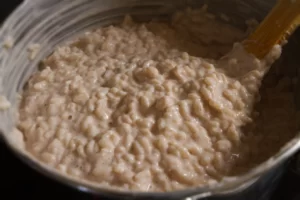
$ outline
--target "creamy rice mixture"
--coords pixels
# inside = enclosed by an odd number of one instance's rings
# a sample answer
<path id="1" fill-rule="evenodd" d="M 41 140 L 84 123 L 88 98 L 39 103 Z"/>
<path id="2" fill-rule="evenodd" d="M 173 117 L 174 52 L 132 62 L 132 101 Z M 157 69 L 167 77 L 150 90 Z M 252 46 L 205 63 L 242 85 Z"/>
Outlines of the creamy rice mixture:
<path id="1" fill-rule="evenodd" d="M 19 111 L 19 119 L 18 128 L 23 134 L 27 150 L 41 161 L 71 176 L 91 181 L 100 185 L 119 189 L 147 191 L 168 191 L 218 182 L 225 176 L 235 175 L 245 172 L 271 155 L 292 136 L 296 129 L 291 90 L 292 84 L 289 78 L 275 79 L 277 87 L 267 87 L 262 90 L 263 96 L 261 102 L 263 109 L 253 107 L 260 99 L 259 90 L 262 79 L 271 64 L 281 54 L 281 48 L 276 46 L 266 59 L 259 60 L 245 52 L 240 44 L 235 44 L 231 51 L 234 42 L 243 40 L 248 33 L 221 22 L 203 10 L 188 10 L 175 14 L 171 24 L 155 22 L 140 24 L 134 22 L 128 17 L 119 25 L 102 28 L 87 32 L 76 39 L 59 47 L 45 60 L 43 69 L 32 75 L 23 93 Z"/>

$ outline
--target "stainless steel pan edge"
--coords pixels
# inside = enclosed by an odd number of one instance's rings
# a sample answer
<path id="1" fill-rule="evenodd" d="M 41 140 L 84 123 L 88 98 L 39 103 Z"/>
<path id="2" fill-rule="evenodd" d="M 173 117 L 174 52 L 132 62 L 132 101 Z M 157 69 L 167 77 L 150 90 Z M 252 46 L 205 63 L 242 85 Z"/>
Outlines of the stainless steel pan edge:
<path id="1" fill-rule="evenodd" d="M 76 34 L 90 27 L 109 24 L 119 21 L 121 16 L 129 11 L 135 15 L 141 16 L 147 15 L 148 19 L 154 13 L 162 18 L 166 17 L 163 13 L 168 13 L 172 11 L 176 8 L 183 8 L 184 6 L 201 4 L 205 2 L 212 5 L 212 6 L 212 10 L 218 10 L 221 6 L 215 8 L 213 4 L 222 4 L 222 0 L 200 1 L 170 1 L 126 0 L 102 1 L 101 8 L 97 8 L 94 6 L 89 7 L 94 1 L 95 5 L 101 1 L 87 0 L 78 0 L 70 1 L 50 0 L 46 1 L 40 0 L 30 0 L 25 2 L 9 17 L 0 30 L 0 41 L 4 41 L 10 34 L 15 40 L 15 44 L 11 49 L 7 50 L 2 48 L 0 51 L 0 66 L 1 94 L 5 95 L 11 101 L 13 105 L 17 104 L 16 92 L 21 90 L 26 80 L 35 69 L 40 59 L 51 52 L 55 45 Z M 267 161 L 243 176 L 226 178 L 220 183 L 216 185 L 173 192 L 159 193 L 124 192 L 98 188 L 97 186 L 80 180 L 67 177 L 38 162 L 32 157 L 20 149 L 9 136 L 13 125 L 14 113 L 13 107 L 12 109 L 0 113 L 0 128 L 3 133 L 3 137 L 5 142 L 13 151 L 18 156 L 31 167 L 49 177 L 81 190 L 101 195 L 140 199 L 146 198 L 157 199 L 187 199 L 191 200 L 205 198 L 211 196 L 217 196 L 240 192 L 251 185 L 255 183 L 258 178 L 272 168 L 283 162 L 300 148 L 300 136 L 296 137 L 291 141 L 278 153 Z M 227 1 L 227 6 L 238 9 L 243 10 L 245 17 L 253 15 L 247 12 L 247 8 L 256 2 L 254 1 L 240 1 L 239 5 L 236 1 Z M 29 61 L 25 50 L 31 43 L 39 43 L 43 48 L 34 60 Z M 270 8 L 266 6 L 259 10 L 253 9 L 253 12 L 259 14 L 258 18 L 263 17 Z M 89 22 L 80 17 L 83 9 L 89 9 L 89 13 L 84 14 L 90 16 Z M 58 15 L 70 17 L 74 19 L 64 21 L 57 18 Z M 232 15 L 236 15 L 235 10 L 233 9 L 224 14 Z M 105 20 L 96 21 L 100 17 L 104 18 Z M 80 29 L 76 20 L 80 21 Z M 110 20 L 106 17 L 110 13 Z M 120 9 L 123 5 L 126 9 Z M 64 26 L 59 24 L 65 22 Z M 272 1 L 268 5 L 272 5 Z M 134 9 L 138 5 L 138 9 Z M 50 36 L 46 34 L 53 34 Z"/>

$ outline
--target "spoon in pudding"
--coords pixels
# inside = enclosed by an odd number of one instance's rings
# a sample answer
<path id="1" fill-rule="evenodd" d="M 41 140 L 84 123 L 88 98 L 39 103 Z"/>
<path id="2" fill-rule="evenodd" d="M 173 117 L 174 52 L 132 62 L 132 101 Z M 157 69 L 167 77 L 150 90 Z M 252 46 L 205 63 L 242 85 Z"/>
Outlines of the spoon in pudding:
<path id="1" fill-rule="evenodd" d="M 288 37 L 288 36 L 292 34 L 300 24 L 300 0 L 278 0 L 275 6 L 268 15 L 259 26 L 243 43 L 243 45 L 247 52 L 253 54 L 260 59 L 264 58 L 276 44 L 283 44 Z"/>

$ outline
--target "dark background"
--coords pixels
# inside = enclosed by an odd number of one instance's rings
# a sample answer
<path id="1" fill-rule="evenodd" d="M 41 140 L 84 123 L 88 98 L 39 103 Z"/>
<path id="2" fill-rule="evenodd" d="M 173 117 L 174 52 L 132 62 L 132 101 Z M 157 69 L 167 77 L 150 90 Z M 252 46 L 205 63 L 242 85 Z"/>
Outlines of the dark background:
<path id="1" fill-rule="evenodd" d="M 4 143 L 0 142 L 0 173 L 1 171 L 0 179 L 1 183 L 0 192 L 0 199 L 42 199 L 47 198 L 51 199 L 67 197 L 69 199 L 77 200 L 82 199 L 97 199 L 96 197 L 78 192 L 42 176 L 22 163 L 9 151 Z M 300 200 L 300 176 L 295 174 L 290 167 L 286 171 L 278 187 L 270 200 Z M 0 23 L 22 0 L 11 0 L 9 1 L 2 1 L 0 5 Z"/>

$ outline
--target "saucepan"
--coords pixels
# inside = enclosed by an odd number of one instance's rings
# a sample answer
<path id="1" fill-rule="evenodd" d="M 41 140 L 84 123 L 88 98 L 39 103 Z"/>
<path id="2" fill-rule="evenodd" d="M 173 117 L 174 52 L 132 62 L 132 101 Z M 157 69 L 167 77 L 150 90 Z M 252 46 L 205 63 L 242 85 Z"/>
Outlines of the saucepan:
<path id="1" fill-rule="evenodd" d="M 188 200 L 199 199 L 256 199 L 263 198 L 269 194 L 286 165 L 286 160 L 292 156 L 300 147 L 300 135 L 295 133 L 295 138 L 290 141 L 274 156 L 245 174 L 240 176 L 227 178 L 215 185 L 187 189 L 180 191 L 160 193 L 144 192 L 125 192 L 99 188 L 87 182 L 66 176 L 40 163 L 20 148 L 16 137 L 12 137 L 12 128 L 14 124 L 16 106 L 18 101 L 18 93 L 23 87 L 30 75 L 38 68 L 40 60 L 49 55 L 56 45 L 90 28 L 109 25 L 120 22 L 125 14 L 130 14 L 137 20 L 145 21 L 154 18 L 166 21 L 174 11 L 187 7 L 196 7 L 206 4 L 212 13 L 223 13 L 233 19 L 229 22 L 244 29 L 245 19 L 254 18 L 258 21 L 262 20 L 275 3 L 275 0 L 166 0 L 25 0 L 7 19 L 0 30 L 0 42 L 5 44 L 6 48 L 0 48 L 0 93 L 8 99 L 12 106 L 7 110 L 0 111 L 0 124 L 1 136 L 7 146 L 21 159 L 31 167 L 43 174 L 62 183 L 73 187 L 81 191 L 92 193 L 104 197 L 111 197 L 119 199 L 184 199 Z M 284 67 L 296 67 L 300 64 L 300 60 L 295 53 L 299 47 L 298 40 L 300 36 L 296 32 L 285 50 L 289 52 L 280 59 L 290 60 Z M 296 100 L 299 95 L 295 94 Z"/>

